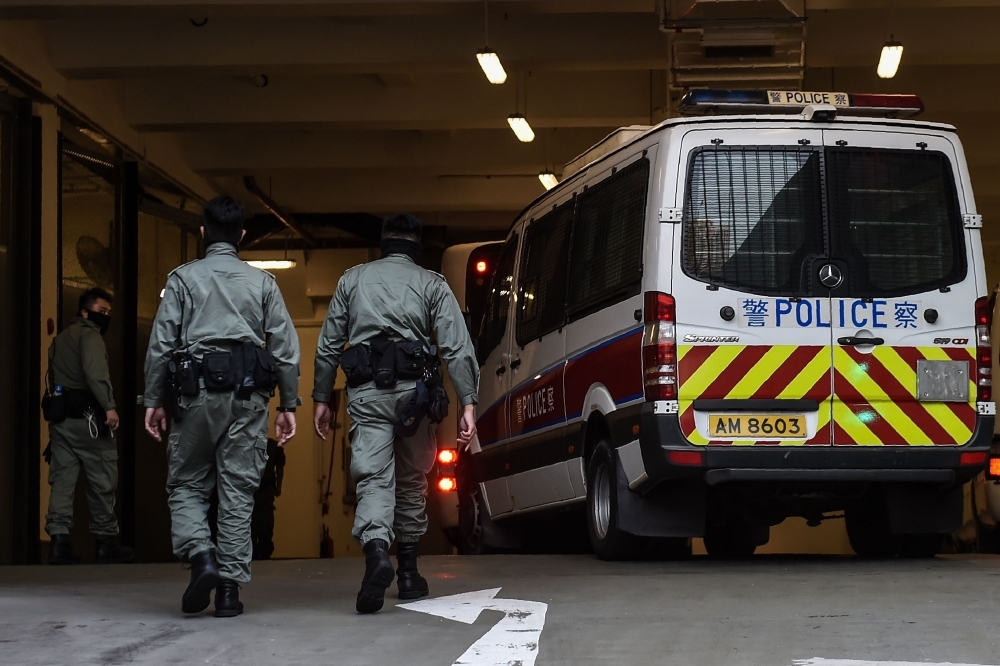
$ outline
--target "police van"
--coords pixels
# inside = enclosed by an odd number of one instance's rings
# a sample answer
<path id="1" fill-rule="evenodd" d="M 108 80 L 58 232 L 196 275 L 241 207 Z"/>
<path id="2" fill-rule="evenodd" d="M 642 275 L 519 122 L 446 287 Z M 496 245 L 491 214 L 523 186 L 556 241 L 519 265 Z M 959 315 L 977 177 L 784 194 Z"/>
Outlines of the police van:
<path id="1" fill-rule="evenodd" d="M 515 526 L 520 515 L 585 507 L 591 545 L 601 559 L 631 558 L 653 543 L 680 543 L 702 536 L 710 556 L 748 556 L 769 539 L 769 528 L 794 515 L 815 524 L 843 515 L 852 547 L 861 556 L 931 556 L 963 519 L 963 484 L 985 469 L 994 423 L 987 290 L 977 211 L 963 150 L 954 127 L 913 119 L 924 107 L 914 95 L 699 90 L 681 99 L 682 116 L 651 127 L 623 128 L 567 167 L 563 182 L 528 206 L 514 223 L 497 261 L 477 350 L 482 369 L 477 441 L 473 446 L 478 528 Z"/>

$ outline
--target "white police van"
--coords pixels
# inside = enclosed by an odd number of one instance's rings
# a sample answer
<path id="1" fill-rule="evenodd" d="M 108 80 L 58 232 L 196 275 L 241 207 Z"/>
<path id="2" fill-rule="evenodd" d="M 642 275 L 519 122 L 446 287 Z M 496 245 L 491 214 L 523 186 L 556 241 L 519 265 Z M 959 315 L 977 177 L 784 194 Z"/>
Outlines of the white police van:
<path id="1" fill-rule="evenodd" d="M 562 183 L 533 202 L 516 220 L 499 257 L 478 349 L 482 370 L 478 441 L 473 447 L 481 528 L 515 526 L 522 515 L 585 506 L 592 546 L 601 559 L 629 558 L 648 546 L 703 537 L 710 555 L 746 556 L 768 540 L 769 527 L 797 515 L 813 523 L 844 514 L 853 549 L 864 556 L 928 556 L 937 552 L 942 536 L 962 524 L 962 485 L 985 468 L 994 421 L 985 275 L 978 216 L 961 143 L 953 127 L 911 119 L 923 109 L 916 96 L 754 91 L 692 91 L 681 102 L 682 117 L 653 127 L 623 129 L 569 166 Z"/>

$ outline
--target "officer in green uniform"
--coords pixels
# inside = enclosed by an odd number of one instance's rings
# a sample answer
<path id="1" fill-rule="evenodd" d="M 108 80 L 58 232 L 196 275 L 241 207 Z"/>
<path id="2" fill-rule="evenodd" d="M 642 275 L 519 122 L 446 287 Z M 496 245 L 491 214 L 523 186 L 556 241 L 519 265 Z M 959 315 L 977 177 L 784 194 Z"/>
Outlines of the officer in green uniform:
<path id="1" fill-rule="evenodd" d="M 50 422 L 49 477 L 51 492 L 45 530 L 51 536 L 49 564 L 70 564 L 80 562 L 70 543 L 69 535 L 73 522 L 73 506 L 76 483 L 82 467 L 88 481 L 87 498 L 91 515 L 90 530 L 96 539 L 96 559 L 98 563 L 126 562 L 132 560 L 132 549 L 116 544 L 119 527 L 114 511 L 118 474 L 117 464 L 118 454 L 113 435 L 119 424 L 108 367 L 107 353 L 103 337 L 109 327 L 113 297 L 103 289 L 93 288 L 80 296 L 78 316 L 55 339 L 49 349 L 49 387 L 61 402 L 61 415 Z"/>
<path id="2" fill-rule="evenodd" d="M 352 386 L 357 367 L 356 356 L 349 351 L 378 346 L 378 340 L 421 343 L 429 352 L 432 338 L 440 351 L 463 408 L 458 444 L 468 446 L 475 434 L 475 407 L 478 397 L 479 368 L 464 319 L 456 299 L 443 277 L 416 265 L 420 253 L 421 221 L 410 215 L 401 214 L 385 219 L 382 232 L 382 259 L 348 270 L 338 284 L 319 338 L 315 364 L 315 429 L 323 440 L 328 433 L 331 419 L 330 401 L 338 366 L 342 364 L 348 377 L 348 407 L 352 453 L 351 474 L 357 484 L 357 505 L 353 536 L 362 545 L 366 558 L 366 570 L 357 601 L 357 612 L 372 613 L 382 609 L 386 588 L 392 583 L 394 571 L 387 552 L 394 538 L 397 542 L 399 599 L 414 599 L 428 594 L 427 582 L 417 572 L 418 541 L 428 528 L 425 509 L 426 475 L 433 467 L 436 451 L 434 428 L 428 418 L 419 423 L 413 436 L 398 436 L 394 430 L 417 393 L 418 382 L 399 379 L 392 388 L 378 388 L 374 379 Z M 383 354 L 378 366 L 388 366 Z"/>
<path id="3" fill-rule="evenodd" d="M 173 423 L 168 440 L 168 503 L 171 511 L 173 551 L 180 558 L 191 563 L 191 581 L 182 598 L 182 611 L 195 614 L 207 608 L 215 588 L 215 617 L 232 617 L 243 613 L 238 584 L 250 581 L 251 541 L 250 526 L 254 492 L 258 489 L 267 458 L 268 401 L 274 386 L 281 394 L 275 433 L 282 446 L 296 434 L 295 408 L 298 404 L 299 341 L 274 277 L 239 260 L 237 247 L 244 234 L 245 209 L 240 203 L 225 195 L 205 204 L 202 229 L 207 256 L 171 272 L 154 322 L 145 365 L 145 428 L 158 442 L 167 430 L 166 387 L 171 375 Z M 212 492 L 218 490 L 218 544 L 213 543 L 207 517 Z"/>

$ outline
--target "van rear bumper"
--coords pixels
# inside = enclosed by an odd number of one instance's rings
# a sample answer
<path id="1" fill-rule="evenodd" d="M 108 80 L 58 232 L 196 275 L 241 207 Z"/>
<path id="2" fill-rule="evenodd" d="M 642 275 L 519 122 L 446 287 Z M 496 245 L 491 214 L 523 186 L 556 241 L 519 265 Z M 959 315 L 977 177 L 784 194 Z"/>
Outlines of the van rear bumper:
<path id="1" fill-rule="evenodd" d="M 983 471 L 987 463 L 963 466 L 959 460 L 964 453 L 990 451 L 995 416 L 978 416 L 976 429 L 970 442 L 960 447 L 950 446 L 882 446 L 736 447 L 693 446 L 682 434 L 677 414 L 654 414 L 651 405 L 643 405 L 640 412 L 640 448 L 648 482 L 641 485 L 648 487 L 665 479 L 701 477 L 711 486 L 738 481 L 893 482 L 963 483 Z M 702 451 L 702 465 L 674 464 L 669 458 L 670 451 Z"/>

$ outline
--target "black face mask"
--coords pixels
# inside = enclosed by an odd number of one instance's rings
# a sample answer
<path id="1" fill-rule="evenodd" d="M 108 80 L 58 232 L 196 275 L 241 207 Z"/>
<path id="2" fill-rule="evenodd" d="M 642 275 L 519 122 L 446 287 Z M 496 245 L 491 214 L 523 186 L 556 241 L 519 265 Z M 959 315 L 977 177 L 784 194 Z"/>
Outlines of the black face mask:
<path id="1" fill-rule="evenodd" d="M 381 241 L 381 250 L 383 258 L 391 254 L 404 254 L 417 262 L 422 252 L 422 246 L 420 242 L 406 239 L 392 238 L 383 238 Z"/>
<path id="2" fill-rule="evenodd" d="M 111 315 L 94 311 L 87 311 L 89 320 L 99 327 L 101 335 L 105 335 L 110 325 L 111 319 Z"/>

